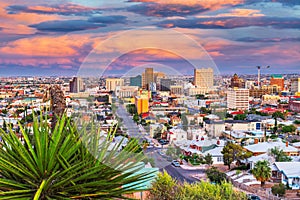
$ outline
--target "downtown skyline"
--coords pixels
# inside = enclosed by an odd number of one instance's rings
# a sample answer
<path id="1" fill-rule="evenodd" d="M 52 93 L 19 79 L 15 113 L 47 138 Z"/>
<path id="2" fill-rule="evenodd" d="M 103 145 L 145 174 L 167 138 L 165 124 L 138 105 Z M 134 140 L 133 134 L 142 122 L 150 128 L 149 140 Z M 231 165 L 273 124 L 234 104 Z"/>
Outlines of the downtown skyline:
<path id="1" fill-rule="evenodd" d="M 122 52 L 120 56 L 109 62 L 108 73 L 123 74 L 135 68 L 144 67 L 150 65 L 166 66 L 184 74 L 193 73 L 189 60 L 202 60 L 198 52 L 191 50 L 189 43 L 182 43 L 174 38 L 174 42 L 168 49 L 158 48 L 150 48 L 151 42 L 164 44 L 163 38 L 159 31 L 166 32 L 173 31 L 181 34 L 191 39 L 208 53 L 205 58 L 211 59 L 221 74 L 257 74 L 256 65 L 265 66 L 270 65 L 271 69 L 263 69 L 262 73 L 279 74 L 300 73 L 300 39 L 299 35 L 300 23 L 300 2 L 296 0 L 266 0 L 262 1 L 244 0 L 231 0 L 189 1 L 172 0 L 168 1 L 158 0 L 132 0 L 128 1 L 114 0 L 108 2 L 100 1 L 92 1 L 88 2 L 76 0 L 72 1 L 28 1 L 24 2 L 16 0 L 8 2 L 0 1 L 0 76 L 36 75 L 37 76 L 58 75 L 73 76 L 77 74 L 80 67 L 92 50 L 105 42 L 119 35 L 123 35 L 122 42 L 115 43 L 111 42 L 107 49 L 103 48 L 101 54 L 105 56 L 115 52 L 117 56 Z M 153 35 L 149 35 L 136 31 L 126 36 L 125 31 L 136 30 L 143 30 L 149 27 L 158 31 Z M 188 55 L 178 55 L 169 49 L 184 49 Z M 128 46 L 135 43 L 135 40 L 139 42 L 138 48 L 126 52 Z M 197 66 L 206 68 L 215 66 Z"/>

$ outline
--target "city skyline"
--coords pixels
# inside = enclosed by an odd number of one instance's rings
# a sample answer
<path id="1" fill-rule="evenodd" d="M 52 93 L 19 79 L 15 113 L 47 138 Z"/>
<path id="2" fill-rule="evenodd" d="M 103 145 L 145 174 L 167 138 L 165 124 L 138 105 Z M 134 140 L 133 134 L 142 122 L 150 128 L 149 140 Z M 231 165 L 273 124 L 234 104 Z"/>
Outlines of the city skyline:
<path id="1" fill-rule="evenodd" d="M 46 3 L 32 0 L 24 2 L 17 0 L 10 2 L 0 1 L 1 16 L 0 37 L 0 76 L 76 76 L 82 64 L 93 49 L 114 37 L 123 34 L 122 43 L 103 50 L 103 55 L 124 52 L 125 46 L 135 43 L 135 39 L 141 43 L 138 48 L 122 54 L 111 62 L 107 68 L 107 74 L 124 74 L 133 69 L 148 65 L 166 66 L 185 75 L 193 75 L 193 66 L 188 62 L 195 60 L 201 60 L 202 56 L 187 43 L 183 43 L 170 36 L 176 42 L 167 49 L 151 48 L 150 43 L 143 42 L 151 39 L 151 43 L 164 43 L 162 35 L 158 34 L 150 36 L 146 34 L 139 36 L 137 31 L 127 40 L 124 31 L 148 28 L 152 28 L 159 31 L 170 30 L 178 32 L 194 41 L 208 53 L 204 59 L 211 59 L 221 74 L 257 74 L 256 66 L 262 66 L 262 74 L 291 74 L 300 72 L 300 39 L 299 35 L 300 21 L 300 2 L 293 0 L 273 0 L 255 1 L 251 0 L 197 1 L 190 0 L 186 1 L 172 0 L 166 2 L 161 0 L 134 0 L 128 1 L 114 0 L 104 3 L 104 1 L 92 1 L 86 2 L 78 0 L 68 1 L 57 1 L 53 0 Z M 187 55 L 180 55 L 173 50 L 184 49 Z M 203 68 L 214 67 L 203 64 Z M 269 69 L 263 67 L 270 65 Z"/>

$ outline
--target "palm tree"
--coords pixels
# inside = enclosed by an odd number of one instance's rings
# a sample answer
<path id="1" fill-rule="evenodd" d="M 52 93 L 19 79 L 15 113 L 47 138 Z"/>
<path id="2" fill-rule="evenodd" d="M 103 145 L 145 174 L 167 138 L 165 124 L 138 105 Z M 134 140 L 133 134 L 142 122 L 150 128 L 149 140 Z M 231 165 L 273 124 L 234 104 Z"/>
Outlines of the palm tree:
<path id="1" fill-rule="evenodd" d="M 265 182 L 269 180 L 271 176 L 271 170 L 269 162 L 266 160 L 262 160 L 255 163 L 254 169 L 253 167 L 252 172 L 252 173 L 257 180 L 260 181 L 261 181 L 261 186 L 262 188 L 265 184 Z"/>
<path id="2" fill-rule="evenodd" d="M 142 153 L 131 153 L 136 150 L 137 146 L 128 144 L 126 150 L 120 150 L 121 144 L 112 145 L 112 141 L 114 133 L 112 133 L 100 144 L 99 134 L 92 134 L 94 131 L 87 132 L 83 127 L 80 131 L 73 125 L 71 120 L 63 116 L 59 118 L 54 129 L 50 128 L 46 119 L 41 116 L 38 123 L 37 117 L 34 117 L 33 128 L 33 132 L 31 136 L 21 126 L 21 132 L 24 138 L 24 143 L 22 143 L 10 128 L 9 134 L 0 129 L 0 135 L 3 141 L 0 151 L 0 199 L 67 199 L 103 199 L 124 198 L 123 194 L 135 192 L 141 182 L 149 180 L 154 175 L 147 172 L 140 173 L 143 166 L 139 163 L 144 157 Z"/>
<path id="3" fill-rule="evenodd" d="M 277 126 L 278 123 L 277 120 L 278 118 L 285 119 L 285 117 L 283 113 L 279 111 L 277 111 L 273 113 L 272 116 L 272 117 L 275 121 L 274 127 L 273 130 L 273 134 L 276 134 L 278 128 L 278 124 Z"/>

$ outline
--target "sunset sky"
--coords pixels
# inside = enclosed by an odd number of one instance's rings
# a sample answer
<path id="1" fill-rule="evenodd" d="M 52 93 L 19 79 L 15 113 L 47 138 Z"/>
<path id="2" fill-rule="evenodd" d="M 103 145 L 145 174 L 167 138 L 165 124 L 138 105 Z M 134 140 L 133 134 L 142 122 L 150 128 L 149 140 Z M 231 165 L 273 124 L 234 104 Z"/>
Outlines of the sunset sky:
<path id="1" fill-rule="evenodd" d="M 123 0 L 92 0 L 88 1 L 78 0 L 68 1 L 14 0 L 6 1 L 0 0 L 0 76 L 23 75 L 76 75 L 80 68 L 86 67 L 97 70 L 106 68 L 107 74 L 123 74 L 133 69 L 152 65 L 163 66 L 167 69 L 173 69 L 184 74 L 193 74 L 192 66 L 203 67 L 216 67 L 221 74 L 245 73 L 250 74 L 256 73 L 256 66 L 272 66 L 268 69 L 262 69 L 262 73 L 300 73 L 300 0 Z"/>

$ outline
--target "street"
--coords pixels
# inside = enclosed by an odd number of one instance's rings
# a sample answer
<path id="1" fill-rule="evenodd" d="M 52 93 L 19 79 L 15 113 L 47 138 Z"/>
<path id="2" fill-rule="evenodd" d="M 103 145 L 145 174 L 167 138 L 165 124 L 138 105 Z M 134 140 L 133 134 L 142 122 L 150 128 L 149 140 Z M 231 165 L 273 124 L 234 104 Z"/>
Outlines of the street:
<path id="1" fill-rule="evenodd" d="M 160 147 L 154 147 L 152 148 L 148 148 L 145 152 L 145 154 L 149 157 L 154 159 L 155 163 L 155 167 L 159 168 L 160 170 L 161 171 L 166 170 L 170 176 L 171 175 L 174 178 L 180 182 L 186 182 L 191 183 L 200 181 L 190 176 L 201 173 L 205 173 L 204 170 L 186 170 L 179 167 L 175 167 L 161 155 L 157 152 L 162 148 Z M 146 133 L 141 132 L 137 124 L 132 120 L 132 116 L 130 116 L 122 104 L 116 103 L 117 107 L 117 109 L 116 113 L 119 117 L 123 119 L 123 127 L 127 129 L 127 132 L 130 137 L 135 137 L 135 138 L 139 139 L 140 142 L 145 139 Z"/>

